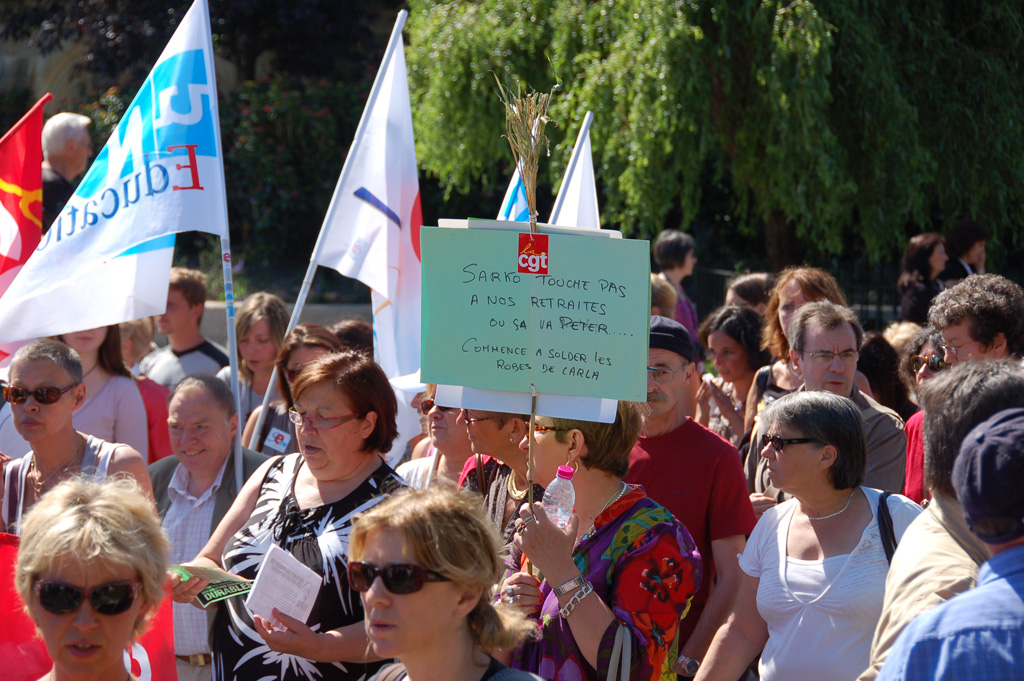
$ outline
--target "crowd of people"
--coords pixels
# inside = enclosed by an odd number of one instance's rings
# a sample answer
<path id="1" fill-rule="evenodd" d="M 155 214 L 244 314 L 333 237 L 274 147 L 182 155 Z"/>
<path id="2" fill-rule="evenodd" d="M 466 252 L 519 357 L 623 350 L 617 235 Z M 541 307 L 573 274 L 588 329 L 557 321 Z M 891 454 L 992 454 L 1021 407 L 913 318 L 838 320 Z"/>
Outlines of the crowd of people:
<path id="1" fill-rule="evenodd" d="M 904 266 L 904 321 L 867 337 L 834 277 L 810 266 L 744 275 L 732 281 L 722 307 L 700 318 L 683 285 L 696 263 L 696 243 L 688 235 L 666 229 L 653 247 L 660 274 L 652 275 L 646 403 L 620 402 L 610 424 L 443 405 L 433 384 L 414 395 L 395 390 L 372 357 L 369 325 L 348 320 L 331 329 L 305 323 L 286 333 L 287 309 L 278 296 L 257 292 L 243 302 L 237 320 L 243 399 L 240 413 L 228 382 L 226 354 L 200 333 L 206 283 L 198 271 L 173 268 L 166 312 L 158 318 L 33 341 L 14 353 L 3 393 L 0 448 L 7 456 L 0 481 L 0 530 L 22 536 L 15 585 L 53 660 L 52 680 L 133 678 L 121 655 L 171 589 L 176 673 L 182 681 L 453 679 L 471 681 L 695 678 L 702 680 L 1016 678 L 1024 637 L 1024 496 L 1024 290 L 1004 277 L 983 273 L 985 230 L 970 222 L 948 239 L 928 233 L 910 240 Z M 211 580 L 167 568 L 173 564 L 254 581 L 274 546 L 293 556 L 320 578 L 311 613 L 303 620 L 275 608 L 270 618 L 252 613 L 239 595 L 202 608 L 197 599 Z M 575 508 L 564 528 L 539 503 L 546 486 L 571 469 Z M 423 426 L 393 470 L 386 456 L 396 443 L 398 400 L 410 400 Z M 155 329 L 168 337 L 164 348 L 152 345 Z"/>

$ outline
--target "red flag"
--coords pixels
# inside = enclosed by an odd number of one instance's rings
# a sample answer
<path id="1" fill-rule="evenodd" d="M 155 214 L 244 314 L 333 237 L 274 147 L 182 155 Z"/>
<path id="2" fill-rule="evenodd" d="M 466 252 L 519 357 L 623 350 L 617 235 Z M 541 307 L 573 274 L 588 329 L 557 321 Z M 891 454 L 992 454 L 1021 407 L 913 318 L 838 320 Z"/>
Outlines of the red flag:
<path id="1" fill-rule="evenodd" d="M 43 123 L 43 107 L 51 98 L 49 92 L 41 99 L 0 140 L 0 249 L 0 296 L 7 289 L 19 269 L 28 259 L 40 242 L 42 231 L 42 179 L 41 166 L 43 159 L 41 138 Z"/>
<path id="2" fill-rule="evenodd" d="M 0 657 L 3 661 L 4 677 L 7 681 L 36 681 L 53 667 L 42 639 L 37 636 L 35 625 L 28 616 L 14 587 L 14 578 L 17 555 L 18 537 L 0 533 L 0 621 L 4 622 L 0 630 Z M 142 681 L 177 681 L 173 634 L 172 605 L 170 598 L 165 598 L 147 631 L 131 649 L 131 673 Z"/>

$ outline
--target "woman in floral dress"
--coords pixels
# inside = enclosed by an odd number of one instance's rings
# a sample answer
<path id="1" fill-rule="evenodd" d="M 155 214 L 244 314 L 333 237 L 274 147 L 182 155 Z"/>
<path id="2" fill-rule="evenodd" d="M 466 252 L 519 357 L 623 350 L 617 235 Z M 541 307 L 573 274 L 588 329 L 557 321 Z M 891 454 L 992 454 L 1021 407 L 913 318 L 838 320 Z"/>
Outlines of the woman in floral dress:
<path id="1" fill-rule="evenodd" d="M 606 678 L 618 628 L 624 626 L 631 651 L 630 680 L 656 679 L 671 672 L 672 649 L 678 624 L 700 582 L 701 560 L 690 534 L 666 509 L 648 498 L 641 488 L 621 482 L 628 469 L 629 453 L 641 429 L 640 406 L 620 401 L 615 424 L 538 417 L 535 436 L 536 482 L 546 486 L 554 477 L 559 464 L 577 468 L 572 480 L 576 493 L 575 513 L 564 530 L 549 522 L 540 503 L 521 511 L 511 568 L 501 587 L 501 600 L 539 619 L 540 637 L 517 648 L 507 659 L 514 666 L 559 681 Z M 524 571 L 524 557 L 533 565 L 534 573 Z M 539 571 L 545 578 L 543 582 L 533 575 Z"/>

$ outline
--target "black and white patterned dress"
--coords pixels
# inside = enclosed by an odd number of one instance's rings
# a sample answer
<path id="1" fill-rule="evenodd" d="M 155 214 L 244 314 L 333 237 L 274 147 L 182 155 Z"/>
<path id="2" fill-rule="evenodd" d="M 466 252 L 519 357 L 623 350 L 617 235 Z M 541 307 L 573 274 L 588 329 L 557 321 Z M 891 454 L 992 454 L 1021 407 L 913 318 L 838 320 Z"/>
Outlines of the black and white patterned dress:
<path id="1" fill-rule="evenodd" d="M 303 460 L 299 453 L 277 458 L 268 470 L 252 517 L 228 542 L 223 555 L 223 566 L 227 571 L 251 579 L 255 578 L 264 556 L 272 544 L 277 544 L 323 577 L 321 588 L 307 623 L 313 631 L 320 633 L 363 621 L 364 613 L 358 592 L 350 590 L 347 578 L 348 541 L 354 517 L 381 502 L 386 494 L 401 486 L 401 480 L 387 464 L 383 463 L 355 490 L 340 501 L 299 511 L 294 494 L 294 480 Z M 322 663 L 270 650 L 256 631 L 250 614 L 244 607 L 244 597 L 236 597 L 221 602 L 213 628 L 213 678 L 217 681 L 261 681 L 270 679 L 292 681 L 361 681 L 373 675 L 382 663 L 364 664 L 342 662 Z"/>

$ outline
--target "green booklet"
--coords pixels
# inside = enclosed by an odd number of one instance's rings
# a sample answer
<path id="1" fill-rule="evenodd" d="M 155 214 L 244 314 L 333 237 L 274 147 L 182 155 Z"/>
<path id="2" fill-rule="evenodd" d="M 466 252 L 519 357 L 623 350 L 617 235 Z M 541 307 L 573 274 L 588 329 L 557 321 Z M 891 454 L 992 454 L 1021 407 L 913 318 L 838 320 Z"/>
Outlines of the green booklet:
<path id="1" fill-rule="evenodd" d="M 197 602 L 205 609 L 211 604 L 231 597 L 248 593 L 252 588 L 252 582 L 243 578 L 230 574 L 218 569 L 195 566 L 171 565 L 168 570 L 178 575 L 184 581 L 194 578 L 209 580 L 209 585 L 202 590 L 196 597 Z"/>

